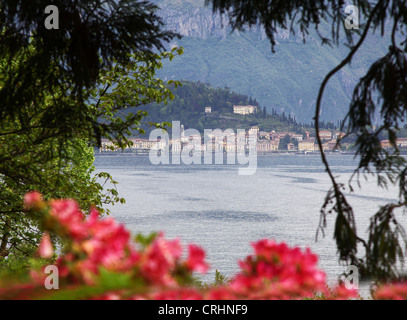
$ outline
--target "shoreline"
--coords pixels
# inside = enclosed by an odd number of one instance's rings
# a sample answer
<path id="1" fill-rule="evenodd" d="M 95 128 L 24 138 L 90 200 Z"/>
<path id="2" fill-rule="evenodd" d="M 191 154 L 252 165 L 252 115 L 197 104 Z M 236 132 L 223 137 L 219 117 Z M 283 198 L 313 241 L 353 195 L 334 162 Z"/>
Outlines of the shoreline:
<path id="1" fill-rule="evenodd" d="M 280 152 L 264 153 L 260 153 L 260 152 L 255 155 L 265 157 L 276 156 L 320 156 L 320 152 L 309 152 L 305 153 L 297 152 L 286 152 L 282 151 Z M 95 152 L 94 155 L 103 157 L 110 156 L 138 156 L 142 157 L 149 156 L 149 152 Z M 353 152 L 325 152 L 326 155 L 335 155 L 346 156 L 353 155 L 353 156 L 357 153 Z M 403 153 L 400 153 L 407 155 L 407 152 Z M 216 154 L 216 152 L 212 152 L 212 154 Z M 226 151 L 223 155 L 227 155 Z M 169 154 L 172 155 L 172 153 Z"/>

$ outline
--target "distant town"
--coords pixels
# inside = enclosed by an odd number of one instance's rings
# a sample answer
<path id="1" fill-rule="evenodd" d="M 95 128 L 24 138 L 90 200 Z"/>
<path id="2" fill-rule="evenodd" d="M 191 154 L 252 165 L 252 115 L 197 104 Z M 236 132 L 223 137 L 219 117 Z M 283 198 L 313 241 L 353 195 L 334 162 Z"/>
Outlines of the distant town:
<path id="1" fill-rule="evenodd" d="M 258 127 L 254 126 L 246 133 L 245 138 L 244 150 L 239 150 L 237 146 L 235 151 L 245 151 L 249 150 L 250 141 L 249 137 L 255 135 L 257 138 L 256 148 L 258 153 L 270 153 L 283 151 L 290 152 L 300 152 L 302 153 L 315 152 L 319 150 L 315 137 L 310 136 L 308 131 L 305 136 L 289 132 L 260 132 Z M 216 139 L 217 135 L 214 133 L 208 135 L 210 139 L 213 139 L 213 143 L 208 144 L 203 142 L 203 138 L 199 135 L 199 137 L 194 135 L 188 136 L 181 135 L 181 139 L 170 139 L 168 146 L 167 141 L 160 139 L 156 140 L 142 139 L 130 139 L 133 145 L 124 149 L 128 151 L 144 152 L 152 150 L 163 150 L 168 149 L 173 152 L 180 152 L 184 145 L 188 145 L 191 151 L 199 151 L 230 152 L 233 147 L 228 141 L 235 141 L 236 135 L 232 133 L 224 135 L 224 138 L 220 141 Z M 334 151 L 346 148 L 349 144 L 338 146 L 337 140 L 345 134 L 341 132 L 321 131 L 320 134 L 323 140 L 323 147 L 324 151 Z M 110 141 L 106 140 L 102 140 L 100 152 L 109 152 L 121 150 Z M 283 150 L 281 142 L 282 139 L 294 139 L 297 143 L 288 142 Z"/>
<path id="2" fill-rule="evenodd" d="M 137 138 L 130 139 L 132 145 L 122 149 L 119 148 L 112 142 L 103 138 L 99 151 L 102 153 L 107 152 L 125 152 L 144 153 L 154 150 L 166 150 L 172 152 L 180 152 L 187 145 L 190 151 L 199 151 L 228 152 L 233 151 L 240 152 L 249 150 L 251 141 L 250 137 L 256 137 L 256 149 L 257 153 L 262 154 L 286 152 L 291 153 L 310 153 L 319 152 L 319 148 L 315 134 L 314 135 L 307 131 L 303 134 L 292 132 L 261 131 L 258 126 L 253 126 L 246 131 L 243 137 L 237 137 L 236 133 L 227 131 L 221 132 L 221 137 L 219 140 L 219 131 L 207 134 L 206 140 L 199 134 L 194 134 L 190 135 L 186 134 L 183 126 L 181 126 L 180 137 L 166 139 L 158 139 L 154 140 Z M 343 132 L 334 130 L 323 130 L 319 132 L 321 138 L 323 150 L 327 152 L 343 152 L 348 150 L 352 145 L 351 143 L 340 141 L 347 135 Z M 243 106 L 233 106 L 233 114 L 248 115 L 258 112 L 258 107 L 249 105 Z M 407 138 L 399 138 L 396 143 L 397 147 L 401 148 L 407 148 Z M 383 148 L 388 149 L 393 147 L 389 140 L 382 140 L 381 144 Z M 204 112 L 209 115 L 212 112 L 211 107 L 205 107 Z M 245 144 L 236 144 L 238 138 Z M 209 137 L 210 144 L 207 142 Z M 230 140 L 235 142 L 231 144 Z"/>

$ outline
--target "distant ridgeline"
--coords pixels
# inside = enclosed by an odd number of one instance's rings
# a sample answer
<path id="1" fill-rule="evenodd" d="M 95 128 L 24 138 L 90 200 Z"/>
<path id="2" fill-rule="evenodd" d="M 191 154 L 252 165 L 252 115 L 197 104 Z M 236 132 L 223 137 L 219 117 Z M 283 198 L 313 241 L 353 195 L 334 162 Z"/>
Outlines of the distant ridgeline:
<path id="1" fill-rule="evenodd" d="M 273 130 L 278 132 L 285 131 L 290 131 L 300 133 L 307 131 L 313 131 L 313 125 L 297 123 L 294 116 L 288 115 L 284 113 L 278 114 L 273 108 L 271 114 L 267 112 L 265 106 L 260 106 L 256 99 L 231 91 L 230 88 L 213 88 L 209 84 L 198 82 L 183 81 L 181 87 L 171 89 L 176 98 L 166 104 L 149 104 L 146 109 L 149 115 L 145 121 L 158 122 L 166 122 L 179 121 L 184 125 L 185 129 L 192 128 L 196 129 L 202 134 L 205 129 L 234 129 L 232 130 L 243 129 L 248 130 L 253 126 L 258 126 L 260 130 L 269 132 Z M 236 113 L 240 109 L 233 106 L 253 106 L 256 112 L 245 115 Z M 326 123 L 322 123 L 322 128 L 333 129 L 339 124 Z M 145 138 L 148 138 L 151 128 L 146 128 L 146 134 Z M 247 108 L 252 112 L 253 108 Z"/>

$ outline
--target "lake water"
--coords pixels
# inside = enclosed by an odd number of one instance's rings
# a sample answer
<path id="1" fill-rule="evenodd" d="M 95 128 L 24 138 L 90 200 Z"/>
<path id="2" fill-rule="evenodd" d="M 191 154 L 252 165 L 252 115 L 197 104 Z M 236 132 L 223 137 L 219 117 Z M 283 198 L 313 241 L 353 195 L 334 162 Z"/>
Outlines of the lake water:
<path id="1" fill-rule="evenodd" d="M 250 243 L 264 238 L 268 238 L 303 248 L 310 247 L 319 257 L 319 267 L 327 273 L 329 283 L 334 283 L 339 275 L 345 271 L 345 267 L 339 265 L 333 235 L 334 216 L 329 217 L 325 237 L 320 237 L 316 242 L 316 234 L 320 216 L 319 212 L 327 192 L 331 185 L 323 166 L 319 155 L 281 155 L 259 156 L 257 172 L 253 175 L 243 176 L 238 174 L 239 165 L 151 165 L 148 156 L 118 154 L 96 156 L 95 164 L 98 171 L 107 171 L 119 182 L 118 189 L 120 195 L 126 199 L 126 205 L 117 205 L 112 208 L 112 216 L 134 233 L 146 234 L 153 231 L 162 231 L 167 238 L 180 237 L 183 244 L 196 243 L 205 249 L 211 268 L 207 275 L 202 277 L 202 281 L 213 281 L 216 269 L 226 276 L 231 276 L 238 271 L 238 261 L 252 252 Z M 360 235 L 365 238 L 370 216 L 382 205 L 398 198 L 396 189 L 383 190 L 376 187 L 376 181 L 372 179 L 367 181 L 362 180 L 362 190 L 355 185 L 355 193 L 348 196 L 349 203 L 353 206 Z M 352 155 L 338 155 L 328 156 L 332 169 L 342 182 L 347 182 L 357 163 Z M 367 287 L 363 287 L 362 293 L 366 293 Z"/>

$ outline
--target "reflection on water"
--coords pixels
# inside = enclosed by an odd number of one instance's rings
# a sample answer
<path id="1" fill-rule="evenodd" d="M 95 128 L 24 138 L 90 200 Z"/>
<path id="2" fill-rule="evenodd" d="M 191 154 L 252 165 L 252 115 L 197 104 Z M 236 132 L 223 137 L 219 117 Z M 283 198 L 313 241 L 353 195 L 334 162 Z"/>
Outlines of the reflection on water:
<path id="1" fill-rule="evenodd" d="M 319 212 L 327 192 L 331 186 L 319 155 L 279 155 L 259 157 L 257 173 L 251 176 L 238 176 L 238 165 L 151 165 L 147 156 L 121 155 L 98 155 L 95 164 L 98 171 L 108 171 L 119 183 L 118 188 L 120 195 L 126 199 L 126 205 L 117 205 L 112 208 L 112 215 L 134 233 L 146 233 L 154 231 L 163 231 L 168 238 L 180 237 L 184 244 L 192 242 L 204 247 L 208 255 L 208 260 L 212 268 L 202 280 L 213 281 L 215 269 L 227 276 L 233 275 L 238 269 L 238 261 L 251 252 L 250 243 L 263 238 L 269 238 L 303 248 L 310 247 L 320 257 L 319 266 L 328 274 L 328 278 L 332 283 L 346 268 L 338 264 L 333 234 L 334 217 L 328 217 L 328 227 L 325 238 L 321 238 L 316 242 L 316 233 L 319 221 Z M 348 200 L 354 209 L 360 235 L 366 237 L 369 217 L 382 205 L 397 198 L 397 191 L 393 189 L 385 190 L 376 188 L 375 179 L 367 182 L 362 181 L 363 189 L 355 189 L 357 193 L 349 195 Z M 349 155 L 335 155 L 328 158 L 335 174 L 340 176 L 340 181 L 347 183 L 356 165 L 355 159 Z"/>

